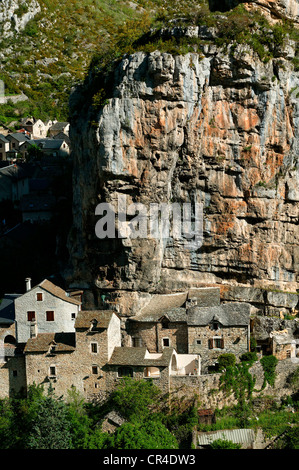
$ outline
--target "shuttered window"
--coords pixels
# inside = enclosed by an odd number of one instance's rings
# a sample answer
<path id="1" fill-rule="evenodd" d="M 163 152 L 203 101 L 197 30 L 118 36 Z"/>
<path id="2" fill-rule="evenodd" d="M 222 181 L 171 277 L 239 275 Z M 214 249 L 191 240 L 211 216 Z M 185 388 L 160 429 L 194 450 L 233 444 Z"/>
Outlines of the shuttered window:
<path id="1" fill-rule="evenodd" d="M 34 321 L 35 319 L 35 311 L 28 311 L 27 314 L 27 320 L 30 321 Z"/>
<path id="2" fill-rule="evenodd" d="M 47 311 L 46 314 L 46 320 L 49 321 L 54 321 L 54 311 Z"/>

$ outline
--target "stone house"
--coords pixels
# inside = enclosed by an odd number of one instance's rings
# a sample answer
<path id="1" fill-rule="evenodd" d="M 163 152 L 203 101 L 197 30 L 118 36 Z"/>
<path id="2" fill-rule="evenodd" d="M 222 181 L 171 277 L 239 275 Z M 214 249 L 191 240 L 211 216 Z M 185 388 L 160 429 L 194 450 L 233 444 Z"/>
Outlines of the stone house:
<path id="1" fill-rule="evenodd" d="M 297 343 L 292 332 L 288 329 L 277 331 L 272 331 L 269 336 L 270 345 L 270 349 L 273 355 L 279 360 L 283 360 L 289 358 L 295 358 L 299 355 L 299 351 Z"/>
<path id="2" fill-rule="evenodd" d="M 30 141 L 30 139 L 26 134 L 15 132 L 17 133 L 11 133 L 6 136 L 6 138 L 10 143 L 10 152 L 14 152 L 18 153 L 23 154 L 25 150 L 24 143 Z"/>
<path id="3" fill-rule="evenodd" d="M 198 377 L 200 374 L 200 359 L 198 355 L 184 354 L 180 355 L 172 348 L 166 348 L 160 353 L 150 353 L 146 347 L 116 347 L 110 359 L 105 366 L 107 389 L 111 390 L 116 387 L 120 379 L 124 377 L 133 377 L 137 379 L 153 379 L 155 383 L 163 392 L 168 393 L 171 388 L 171 376 L 191 376 Z"/>
<path id="4" fill-rule="evenodd" d="M 23 353 L 21 348 L 19 348 L 16 339 L 16 331 L 13 315 L 7 315 L 7 311 L 12 309 L 8 308 L 4 308 L 2 312 L 0 312 L 0 399 L 13 395 L 26 387 L 25 364 Z"/>
<path id="5" fill-rule="evenodd" d="M 169 347 L 173 348 L 180 354 L 196 354 L 201 356 L 202 371 L 207 371 L 209 366 L 215 365 L 218 355 L 225 353 L 231 353 L 239 355 L 249 350 L 250 332 L 250 305 L 246 303 L 231 302 L 220 304 L 220 288 L 207 288 L 205 289 L 193 289 L 186 293 L 181 294 L 153 296 L 152 300 L 141 310 L 140 314 L 130 318 L 127 322 L 127 328 L 128 332 L 127 345 L 132 346 L 146 346 L 151 353 L 158 353 Z"/>
<path id="6" fill-rule="evenodd" d="M 29 117 L 22 119 L 20 122 L 21 127 L 25 129 L 30 134 L 32 138 L 46 138 L 50 127 L 54 125 L 55 121 L 49 120 L 45 122 L 44 123 L 41 119 L 37 119 L 30 117 Z"/>
<path id="7" fill-rule="evenodd" d="M 58 134 L 62 132 L 68 136 L 69 135 L 69 131 L 70 125 L 68 122 L 60 122 L 56 121 L 49 129 L 49 136 L 54 137 Z"/>
<path id="8" fill-rule="evenodd" d="M 81 302 L 65 291 L 52 283 L 46 279 L 36 286 L 31 289 L 31 281 L 28 277 L 26 285 L 26 292 L 15 300 L 15 318 L 17 325 L 17 343 L 26 343 L 28 339 L 40 333 L 61 333 L 59 332 L 70 333 L 75 332 L 74 326 L 77 315 L 81 308 Z"/>
<path id="9" fill-rule="evenodd" d="M 6 160 L 7 158 L 7 152 L 9 152 L 10 148 L 10 143 L 8 139 L 2 134 L 0 134 L 0 161 L 2 160 Z"/>
<path id="10" fill-rule="evenodd" d="M 119 317 L 113 311 L 80 311 L 75 321 L 75 333 L 40 333 L 35 337 L 28 340 L 24 350 L 26 369 L 27 385 L 35 383 L 43 384 L 47 388 L 51 384 L 56 394 L 67 396 L 67 392 L 73 387 L 88 399 L 106 394 L 107 389 L 105 375 L 103 368 L 110 358 L 115 347 L 120 346 L 121 342 Z"/>

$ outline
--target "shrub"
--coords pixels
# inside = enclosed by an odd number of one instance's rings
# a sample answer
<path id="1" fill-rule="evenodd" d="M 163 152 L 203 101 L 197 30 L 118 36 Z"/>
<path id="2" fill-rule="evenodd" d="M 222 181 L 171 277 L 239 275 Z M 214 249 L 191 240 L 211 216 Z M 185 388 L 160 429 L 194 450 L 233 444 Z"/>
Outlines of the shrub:
<path id="1" fill-rule="evenodd" d="M 240 358 L 241 361 L 243 362 L 247 362 L 252 363 L 258 360 L 257 354 L 254 352 L 247 352 L 243 354 L 242 354 Z"/>
<path id="2" fill-rule="evenodd" d="M 236 361 L 236 358 L 234 354 L 228 353 L 226 353 L 219 356 L 218 359 L 219 368 L 222 370 L 228 368 L 226 367 L 231 367 L 235 365 Z"/>
<path id="3" fill-rule="evenodd" d="M 264 374 L 264 378 L 263 389 L 268 381 L 269 385 L 273 387 L 275 383 L 275 379 L 276 375 L 275 371 L 278 360 L 275 356 L 271 355 L 267 356 L 262 357 L 260 361 L 263 368 Z"/>
<path id="4" fill-rule="evenodd" d="M 211 449 L 240 449 L 241 447 L 241 445 L 228 440 L 222 439 L 215 439 L 210 446 Z"/>

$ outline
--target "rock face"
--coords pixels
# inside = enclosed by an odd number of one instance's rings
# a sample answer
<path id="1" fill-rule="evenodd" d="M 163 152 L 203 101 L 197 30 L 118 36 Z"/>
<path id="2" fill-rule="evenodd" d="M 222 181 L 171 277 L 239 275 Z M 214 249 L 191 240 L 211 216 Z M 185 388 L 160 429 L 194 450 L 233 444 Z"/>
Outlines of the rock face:
<path id="1" fill-rule="evenodd" d="M 257 8 L 262 11 L 269 20 L 277 20 L 283 18 L 287 18 L 298 23 L 299 19 L 299 7 L 298 0 L 209 0 L 210 9 L 213 11 L 228 11 L 236 6 L 241 3 L 248 9 Z"/>
<path id="2" fill-rule="evenodd" d="M 225 50 L 212 45 L 203 46 L 202 52 L 176 56 L 158 51 L 148 54 L 140 52 L 124 57 L 115 72 L 113 95 L 99 112 L 95 122 L 91 123 L 89 112 L 80 112 L 73 121 L 71 132 L 74 161 L 74 226 L 70 238 L 70 250 L 73 263 L 71 279 L 75 285 L 82 285 L 82 279 L 96 294 L 97 302 L 101 297 L 112 302 L 121 300 L 123 314 L 129 313 L 133 303 L 139 303 L 151 293 L 179 291 L 189 287 L 216 284 L 270 288 L 295 292 L 298 287 L 299 241 L 298 219 L 299 203 L 298 131 L 299 119 L 298 100 L 299 80 L 290 59 L 294 56 L 293 43 L 288 42 L 278 58 L 265 63 L 247 46 L 241 45 Z M 197 249 L 187 249 L 180 240 L 134 239 L 100 239 L 95 236 L 95 208 L 99 202 L 108 201 L 117 209 L 118 195 L 126 195 L 128 203 L 139 202 L 147 207 L 151 203 L 203 203 L 203 245 Z M 201 35 L 201 28 L 192 28 L 192 35 Z"/>

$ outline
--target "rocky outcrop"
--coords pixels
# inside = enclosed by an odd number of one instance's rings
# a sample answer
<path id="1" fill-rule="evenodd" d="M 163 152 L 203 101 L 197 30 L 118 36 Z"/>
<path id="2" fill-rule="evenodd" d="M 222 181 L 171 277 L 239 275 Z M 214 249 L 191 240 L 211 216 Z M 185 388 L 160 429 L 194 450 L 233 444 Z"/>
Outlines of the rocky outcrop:
<path id="1" fill-rule="evenodd" d="M 221 49 L 214 44 L 203 45 L 200 52 L 176 55 L 156 51 L 148 54 L 141 52 L 125 56 L 115 71 L 113 93 L 95 118 L 91 118 L 91 109 L 80 109 L 73 119 L 71 133 L 74 161 L 74 224 L 70 239 L 70 248 L 73 265 L 70 280 L 78 286 L 83 278 L 88 286 L 94 290 L 98 299 L 120 303 L 122 311 L 129 313 L 133 303 L 154 292 L 180 291 L 192 286 L 220 284 L 295 292 L 298 287 L 299 243 L 298 222 L 299 198 L 298 133 L 299 115 L 298 104 L 299 80 L 291 60 L 294 54 L 294 45 L 290 40 L 281 51 L 280 57 L 264 63 L 246 44 Z M 153 202 L 202 203 L 204 207 L 203 245 L 197 249 L 187 249 L 180 239 L 98 239 L 95 235 L 95 208 L 99 202 L 108 201 L 117 209 L 117 201 L 120 194 L 127 195 L 127 202 L 140 202 L 147 207 Z M 200 28 L 192 28 L 192 35 L 203 34 Z M 72 98 L 73 105 L 79 97 L 75 93 Z"/>
<path id="2" fill-rule="evenodd" d="M 41 12 L 41 8 L 37 0 L 19 1 L 21 0 L 3 0 L 0 5 L 0 31 L 3 38 L 11 37 L 15 34 L 23 30 L 26 26 L 29 21 L 35 17 L 37 13 Z"/>
<path id="3" fill-rule="evenodd" d="M 209 0 L 209 4 L 212 11 L 227 11 L 233 8 L 241 3 L 249 10 L 254 9 L 252 8 L 258 9 L 266 16 L 268 20 L 272 21 L 276 21 L 283 18 L 287 18 L 297 23 L 298 23 L 299 19 L 299 5 L 297 0 Z"/>

